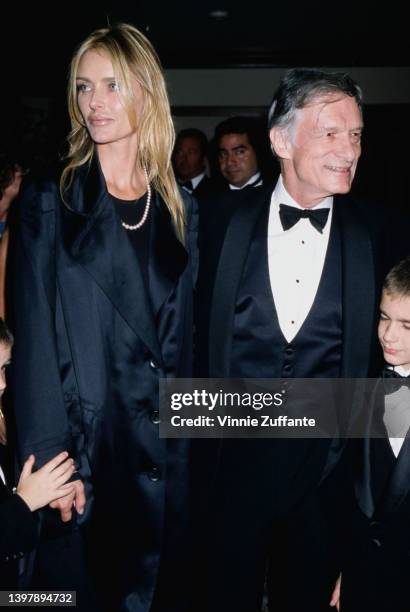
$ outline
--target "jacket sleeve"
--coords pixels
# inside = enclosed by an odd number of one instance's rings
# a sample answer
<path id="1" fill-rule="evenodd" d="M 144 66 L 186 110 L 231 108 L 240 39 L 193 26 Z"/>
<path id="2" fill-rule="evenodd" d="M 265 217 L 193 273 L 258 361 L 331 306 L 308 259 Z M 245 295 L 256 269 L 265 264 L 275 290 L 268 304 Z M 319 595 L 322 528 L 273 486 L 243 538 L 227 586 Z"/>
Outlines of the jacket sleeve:
<path id="1" fill-rule="evenodd" d="M 28 552 L 33 549 L 36 545 L 38 537 L 38 527 L 37 520 L 23 500 L 17 495 L 11 495 L 0 503 L 0 560 L 5 561 L 12 560 L 20 557 L 23 553 Z"/>
<path id="2" fill-rule="evenodd" d="M 63 450 L 70 450 L 68 418 L 64 404 L 58 361 L 55 326 L 56 282 L 56 256 L 55 239 L 56 215 L 59 204 L 57 186 L 51 186 L 38 192 L 32 185 L 28 187 L 22 197 L 20 222 L 16 234 L 13 271 L 14 325 L 15 342 L 13 354 L 12 382 L 20 461 L 24 461 L 31 452 L 35 454 L 37 468 Z"/>

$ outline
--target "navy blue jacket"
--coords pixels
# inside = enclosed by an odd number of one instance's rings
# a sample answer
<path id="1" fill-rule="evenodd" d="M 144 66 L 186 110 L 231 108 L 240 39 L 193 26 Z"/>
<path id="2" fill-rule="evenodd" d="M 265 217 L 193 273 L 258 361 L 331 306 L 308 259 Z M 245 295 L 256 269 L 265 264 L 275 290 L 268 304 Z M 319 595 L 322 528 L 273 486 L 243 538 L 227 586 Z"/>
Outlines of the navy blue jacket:
<path id="1" fill-rule="evenodd" d="M 20 459 L 34 453 L 39 467 L 62 450 L 68 450 L 76 461 L 79 475 L 84 481 L 88 501 L 85 514 L 76 521 L 90 526 L 94 537 L 94 555 L 99 556 L 101 539 L 110 537 L 126 610 L 141 612 L 149 609 L 156 585 L 161 552 L 173 547 L 172 538 L 181 537 L 180 555 L 188 521 L 188 443 L 183 440 L 168 441 L 159 437 L 158 386 L 160 377 L 190 377 L 192 362 L 192 269 L 187 250 L 176 237 L 168 209 L 157 193 L 153 193 L 148 277 L 149 291 L 145 287 L 137 257 L 117 215 L 98 164 L 94 163 L 77 172 L 65 204 L 61 200 L 57 184 L 50 182 L 40 187 L 30 186 L 22 197 L 21 218 L 14 258 L 15 338 L 13 384 Z M 188 224 L 192 216 L 192 198 L 186 198 Z M 175 521 L 172 531 L 165 528 L 170 518 Z M 191 242 L 191 231 L 188 225 L 187 244 Z"/>

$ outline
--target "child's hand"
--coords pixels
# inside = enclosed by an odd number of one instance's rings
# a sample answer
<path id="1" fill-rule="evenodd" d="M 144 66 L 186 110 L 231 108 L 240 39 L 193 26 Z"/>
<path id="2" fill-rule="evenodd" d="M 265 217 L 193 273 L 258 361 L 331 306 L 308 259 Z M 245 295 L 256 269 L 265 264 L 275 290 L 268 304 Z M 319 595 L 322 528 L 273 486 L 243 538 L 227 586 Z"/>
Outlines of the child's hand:
<path id="1" fill-rule="evenodd" d="M 75 470 L 73 460 L 68 458 L 68 453 L 64 451 L 55 457 L 37 471 L 32 474 L 32 469 L 35 462 L 35 456 L 31 454 L 24 464 L 17 488 L 17 493 L 25 502 L 32 512 L 47 505 L 53 501 L 71 493 L 74 489 L 73 483 L 65 484 L 69 479 Z"/>

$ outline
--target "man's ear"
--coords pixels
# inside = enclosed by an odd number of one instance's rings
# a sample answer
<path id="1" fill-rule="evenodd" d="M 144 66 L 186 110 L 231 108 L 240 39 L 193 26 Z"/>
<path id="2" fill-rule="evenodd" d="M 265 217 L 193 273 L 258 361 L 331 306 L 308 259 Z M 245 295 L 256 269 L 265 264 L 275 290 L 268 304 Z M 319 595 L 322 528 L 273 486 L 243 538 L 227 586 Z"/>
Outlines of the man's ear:
<path id="1" fill-rule="evenodd" d="M 271 145 L 273 150 L 280 159 L 289 159 L 290 157 L 291 145 L 288 131 L 286 128 L 274 127 L 270 130 L 269 134 Z"/>

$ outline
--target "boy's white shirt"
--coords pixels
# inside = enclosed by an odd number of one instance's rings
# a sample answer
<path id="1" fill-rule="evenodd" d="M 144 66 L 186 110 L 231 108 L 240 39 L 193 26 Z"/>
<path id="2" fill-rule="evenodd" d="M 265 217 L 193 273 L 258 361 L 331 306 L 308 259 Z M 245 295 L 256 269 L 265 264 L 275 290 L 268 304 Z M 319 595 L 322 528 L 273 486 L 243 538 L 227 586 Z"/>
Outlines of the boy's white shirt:
<path id="1" fill-rule="evenodd" d="M 385 411 L 383 420 L 389 432 L 396 435 L 389 437 L 389 441 L 396 459 L 401 449 L 407 432 L 410 427 L 410 388 L 403 386 L 398 390 L 387 397 L 385 401 Z M 388 368 L 393 370 L 403 377 L 409 376 L 410 372 L 401 366 L 392 366 Z M 400 431 L 393 431 L 395 424 L 399 426 Z"/>
<path id="2" fill-rule="evenodd" d="M 3 471 L 0 465 L 0 477 L 3 483 L 6 484 L 5 476 Z"/>

